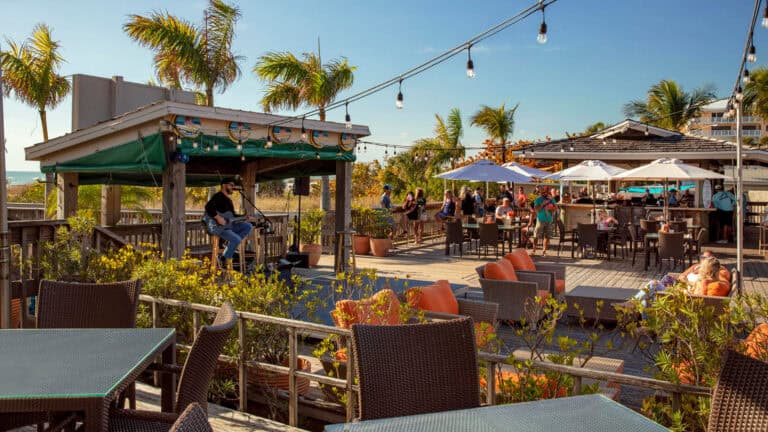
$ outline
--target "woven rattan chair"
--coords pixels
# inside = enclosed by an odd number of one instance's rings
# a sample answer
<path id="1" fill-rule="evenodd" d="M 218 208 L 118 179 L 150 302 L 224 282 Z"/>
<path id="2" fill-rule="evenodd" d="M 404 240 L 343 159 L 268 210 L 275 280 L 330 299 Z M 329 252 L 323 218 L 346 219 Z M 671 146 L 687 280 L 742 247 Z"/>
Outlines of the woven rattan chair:
<path id="1" fill-rule="evenodd" d="M 37 303 L 37 328 L 130 328 L 135 327 L 141 283 L 139 280 L 111 283 L 79 283 L 42 280 Z"/>
<path id="2" fill-rule="evenodd" d="M 168 431 L 181 414 L 191 403 L 198 403 L 203 410 L 207 412 L 207 394 L 209 385 L 217 364 L 218 358 L 237 320 L 237 315 L 231 304 L 225 303 L 219 310 L 212 324 L 208 326 L 202 326 L 190 350 L 183 368 L 176 365 L 161 365 L 153 369 L 162 372 L 180 374 L 175 405 L 173 413 L 168 413 L 134 410 L 113 410 L 110 414 L 109 431 L 135 430 L 148 431 Z"/>
<path id="3" fill-rule="evenodd" d="M 498 259 L 499 253 L 499 240 L 500 242 L 499 233 L 500 231 L 497 224 L 495 223 L 479 223 L 478 255 L 479 259 L 481 248 L 485 247 L 485 254 L 487 257 L 488 247 L 494 247 L 496 256 Z"/>
<path id="4" fill-rule="evenodd" d="M 420 324 L 387 326 L 367 325 L 352 325 L 352 343 L 355 369 L 359 384 L 359 411 L 361 420 L 394 417 L 479 407 L 480 401 L 477 355 L 473 322 L 469 317 L 454 320 Z"/>
<path id="5" fill-rule="evenodd" d="M 530 322 L 537 323 L 543 316 L 543 309 L 536 307 L 535 298 L 547 293 L 552 296 L 556 295 L 551 273 L 523 271 L 516 272 L 518 281 L 486 279 L 484 274 L 485 270 L 485 265 L 476 268 L 483 294 L 483 299 L 487 302 L 499 304 L 498 319 L 507 322 L 518 322 L 524 319 Z"/>
<path id="6" fill-rule="evenodd" d="M 445 254 L 449 255 L 451 245 L 458 245 L 459 251 L 460 256 L 463 256 L 463 248 L 464 238 L 462 224 L 461 220 L 456 220 L 445 223 L 446 229 L 446 239 Z"/>
<path id="7" fill-rule="evenodd" d="M 627 227 L 627 233 L 629 237 L 631 251 L 632 253 L 632 266 L 636 265 L 635 264 L 637 251 L 640 250 L 645 254 L 644 243 L 644 239 L 638 237 L 638 226 L 630 224 Z"/>
<path id="8" fill-rule="evenodd" d="M 181 414 L 176 422 L 172 426 L 169 432 L 214 432 L 207 418 L 206 412 L 202 409 L 198 403 L 191 403 Z"/>
<path id="9" fill-rule="evenodd" d="M 746 431 L 763 431 L 768 430 L 768 363 L 728 350 L 717 382 L 714 388 L 711 403 L 711 408 L 707 430 L 711 432 Z"/>
<path id="10" fill-rule="evenodd" d="M 571 257 L 573 258 L 575 253 L 576 245 L 576 237 L 573 231 L 568 231 L 565 226 L 561 219 L 557 219 L 556 221 L 558 232 L 558 247 L 557 256 L 559 257 L 561 251 L 564 244 L 570 243 L 571 251 Z"/>
<path id="11" fill-rule="evenodd" d="M 582 258 L 586 256 L 586 250 L 591 247 L 595 255 L 599 250 L 597 226 L 596 224 L 586 224 L 578 223 L 577 227 L 578 247 L 581 252 Z"/>
<path id="12" fill-rule="evenodd" d="M 687 232 L 687 223 L 684 219 L 679 221 L 671 221 L 669 224 L 671 230 L 675 232 Z"/>
<path id="13" fill-rule="evenodd" d="M 682 265 L 684 262 L 686 253 L 684 236 L 683 232 L 668 233 L 666 232 L 660 232 L 659 237 L 657 259 L 659 266 L 664 259 L 672 259 L 672 268 L 674 269 L 679 261 Z"/>
<path id="14" fill-rule="evenodd" d="M 640 237 L 644 237 L 644 234 L 649 233 L 653 233 L 658 232 L 659 228 L 659 222 L 654 220 L 640 219 L 640 225 L 641 233 Z"/>

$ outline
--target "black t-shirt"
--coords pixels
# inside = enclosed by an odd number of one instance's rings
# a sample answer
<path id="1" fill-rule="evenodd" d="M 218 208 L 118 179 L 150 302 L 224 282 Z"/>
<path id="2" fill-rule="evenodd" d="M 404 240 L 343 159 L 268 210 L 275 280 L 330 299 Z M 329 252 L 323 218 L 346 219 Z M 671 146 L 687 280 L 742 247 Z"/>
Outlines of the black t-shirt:
<path id="1" fill-rule="evenodd" d="M 475 202 L 474 198 L 471 193 L 466 193 L 462 201 L 461 207 L 463 214 L 473 214 L 475 210 Z"/>
<path id="2" fill-rule="evenodd" d="M 225 194 L 220 191 L 213 195 L 211 199 L 206 203 L 205 208 L 206 213 L 211 217 L 215 217 L 217 214 L 226 212 L 228 211 L 234 214 L 234 208 L 232 200 Z"/>

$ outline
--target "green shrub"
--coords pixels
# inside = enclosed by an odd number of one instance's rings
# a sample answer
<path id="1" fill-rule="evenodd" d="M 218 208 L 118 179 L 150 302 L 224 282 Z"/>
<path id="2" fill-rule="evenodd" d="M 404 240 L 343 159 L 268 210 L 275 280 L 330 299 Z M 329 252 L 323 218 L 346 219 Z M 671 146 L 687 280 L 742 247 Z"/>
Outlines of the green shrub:
<path id="1" fill-rule="evenodd" d="M 300 243 L 305 244 L 315 244 L 319 242 L 325 218 L 325 212 L 320 209 L 312 209 L 303 213 L 301 217 L 300 233 L 299 234 Z M 291 220 L 290 227 L 296 232 L 299 227 L 297 223 Z"/>

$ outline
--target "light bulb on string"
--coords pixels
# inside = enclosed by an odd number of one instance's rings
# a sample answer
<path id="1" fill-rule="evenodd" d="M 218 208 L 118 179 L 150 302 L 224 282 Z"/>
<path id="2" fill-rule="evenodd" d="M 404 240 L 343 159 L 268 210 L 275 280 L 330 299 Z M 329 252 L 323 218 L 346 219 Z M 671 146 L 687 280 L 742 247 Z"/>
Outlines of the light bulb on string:
<path id="1" fill-rule="evenodd" d="M 750 83 L 750 74 L 749 70 L 745 68 L 743 74 L 743 82 L 745 85 Z"/>
<path id="2" fill-rule="evenodd" d="M 542 10 L 542 22 L 540 25 L 539 32 L 537 38 L 537 42 L 540 44 L 545 44 L 547 41 L 547 25 L 545 21 L 545 10 L 542 6 L 541 12 Z"/>
<path id="3" fill-rule="evenodd" d="M 315 157 L 318 161 L 320 158 L 320 153 L 318 152 L 315 153 Z"/>
<path id="4" fill-rule="evenodd" d="M 399 84 L 399 89 L 396 100 L 396 106 L 399 110 L 403 108 L 403 103 L 402 84 L 402 79 L 400 79 Z"/>
<path id="5" fill-rule="evenodd" d="M 181 137 L 177 136 L 176 139 L 176 143 L 177 145 L 181 145 L 182 144 L 182 140 Z"/>
<path id="6" fill-rule="evenodd" d="M 345 125 L 346 129 L 350 129 L 352 128 L 351 117 L 348 111 L 348 102 L 346 102 L 345 105 L 345 113 L 346 111 L 345 120 L 346 124 Z"/>
<path id="7" fill-rule="evenodd" d="M 219 146 L 218 142 L 214 142 L 213 149 L 214 151 L 218 151 L 219 150 Z"/>
<path id="8" fill-rule="evenodd" d="M 752 44 L 749 50 L 748 56 L 747 59 L 750 63 L 755 63 L 756 61 L 756 49 L 754 45 Z"/>
<path id="9" fill-rule="evenodd" d="M 764 11 L 763 18 L 761 23 L 764 28 L 768 28 L 768 5 L 766 5 L 766 7 Z"/>
<path id="10" fill-rule="evenodd" d="M 270 148 L 274 145 L 273 144 L 271 136 L 268 129 L 267 133 L 267 137 L 266 141 L 265 148 Z"/>
<path id="11" fill-rule="evenodd" d="M 243 148 L 243 146 L 242 142 L 238 141 L 237 145 L 236 147 L 238 152 L 242 152 Z"/>
<path id="12" fill-rule="evenodd" d="M 737 101 L 741 101 L 743 98 L 742 86 L 738 86 L 737 89 L 735 97 Z"/>
<path id="13" fill-rule="evenodd" d="M 647 136 L 649 135 L 649 129 L 647 125 L 645 128 L 644 135 Z"/>
<path id="14" fill-rule="evenodd" d="M 192 145 L 193 149 L 197 149 L 198 147 L 198 143 L 196 139 L 195 141 L 193 141 Z"/>
<path id="15" fill-rule="evenodd" d="M 301 139 L 305 141 L 307 138 L 307 132 L 304 126 L 304 123 L 305 117 L 302 117 L 301 135 Z"/>
<path id="16" fill-rule="evenodd" d="M 468 44 L 467 50 L 468 54 L 468 57 L 466 69 L 466 74 L 468 78 L 474 78 L 476 75 L 474 69 L 474 65 L 473 61 L 471 57 L 471 44 Z"/>
<path id="17" fill-rule="evenodd" d="M 573 152 L 574 151 L 574 147 L 572 143 L 571 142 L 569 149 L 569 151 Z"/>
<path id="18" fill-rule="evenodd" d="M 240 156 L 241 161 L 245 161 L 246 159 L 245 155 L 243 154 L 241 154 L 241 158 Z"/>

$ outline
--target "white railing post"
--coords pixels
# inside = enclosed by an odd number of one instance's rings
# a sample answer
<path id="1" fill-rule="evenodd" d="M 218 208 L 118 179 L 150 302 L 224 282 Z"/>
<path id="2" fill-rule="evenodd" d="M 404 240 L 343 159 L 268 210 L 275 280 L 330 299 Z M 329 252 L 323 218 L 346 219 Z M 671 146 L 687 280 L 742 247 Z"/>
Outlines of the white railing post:
<path id="1" fill-rule="evenodd" d="M 296 375 L 296 366 L 298 361 L 297 350 L 297 333 L 295 327 L 290 327 L 289 330 L 289 367 L 289 425 L 293 427 L 298 426 L 298 393 Z"/>
<path id="2" fill-rule="evenodd" d="M 247 367 L 245 346 L 246 322 L 244 318 L 238 315 L 238 334 L 239 352 L 238 371 L 239 393 L 239 397 L 240 401 L 239 406 L 240 411 L 247 412 L 248 400 L 247 390 L 248 384 Z"/>

